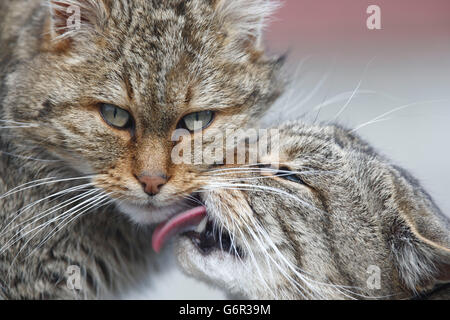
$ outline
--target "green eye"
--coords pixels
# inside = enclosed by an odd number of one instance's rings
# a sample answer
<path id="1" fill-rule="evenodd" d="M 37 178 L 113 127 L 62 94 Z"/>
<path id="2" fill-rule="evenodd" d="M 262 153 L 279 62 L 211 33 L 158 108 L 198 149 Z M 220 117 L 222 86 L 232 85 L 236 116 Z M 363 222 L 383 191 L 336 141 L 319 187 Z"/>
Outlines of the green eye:
<path id="1" fill-rule="evenodd" d="M 200 111 L 202 112 L 197 112 L 189 114 L 182 118 L 177 127 L 189 130 L 191 132 L 207 128 L 212 122 L 214 118 L 214 112 L 212 111 Z"/>
<path id="2" fill-rule="evenodd" d="M 103 118 L 108 124 L 114 127 L 121 129 L 126 129 L 132 126 L 132 118 L 129 112 L 123 109 L 113 105 L 107 104 L 101 104 L 100 111 Z"/>

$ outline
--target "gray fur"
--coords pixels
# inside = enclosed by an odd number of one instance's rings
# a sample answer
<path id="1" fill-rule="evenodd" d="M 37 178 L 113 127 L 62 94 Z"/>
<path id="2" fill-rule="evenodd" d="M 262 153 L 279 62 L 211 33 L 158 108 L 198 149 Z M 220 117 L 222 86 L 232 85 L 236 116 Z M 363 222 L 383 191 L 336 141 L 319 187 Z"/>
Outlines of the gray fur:
<path id="1" fill-rule="evenodd" d="M 189 274 L 225 289 L 232 294 L 254 299 L 405 299 L 417 297 L 434 299 L 448 297 L 450 276 L 450 235 L 449 222 L 418 182 L 406 172 L 375 152 L 373 148 L 359 137 L 336 125 L 313 125 L 292 121 L 280 127 L 281 154 L 280 166 L 288 168 L 304 180 L 305 185 L 282 179 L 263 167 L 260 172 L 246 172 L 244 167 L 228 166 L 227 182 L 223 181 L 223 176 L 211 175 L 208 191 L 204 196 L 209 215 L 219 228 L 223 228 L 229 232 L 235 244 L 244 254 L 240 258 L 218 250 L 208 255 L 202 255 L 188 239 L 182 237 L 179 242 L 178 255 L 180 265 Z M 380 286 L 374 285 L 370 277 L 377 267 L 380 271 Z M 268 159 L 260 159 L 263 164 Z"/>
<path id="2" fill-rule="evenodd" d="M 244 127 L 257 119 L 280 93 L 282 83 L 278 78 L 279 61 L 265 57 L 259 43 L 261 28 L 272 7 L 256 12 L 249 11 L 248 1 L 240 1 L 241 6 L 229 6 L 230 0 L 166 0 L 98 0 L 1 0 L 0 5 L 0 113 L 1 125 L 0 192 L 4 195 L 0 199 L 0 298 L 99 298 L 108 296 L 139 280 L 149 264 L 151 239 L 148 227 L 135 225 L 160 222 L 187 205 L 183 201 L 201 182 L 186 184 L 199 169 L 194 166 L 176 166 L 169 160 L 173 144 L 170 137 L 180 118 L 189 113 L 202 110 L 212 110 L 218 113 L 211 127 L 229 129 Z M 113 104 L 129 111 L 136 120 L 135 132 L 116 130 L 106 124 L 99 113 L 99 103 Z M 153 174 L 163 172 L 171 178 L 158 195 L 150 199 L 136 177 L 143 173 Z M 82 293 L 74 292 L 65 284 L 68 277 L 65 272 L 70 265 L 79 265 L 86 282 Z M 67 9 L 71 4 L 81 7 L 81 29 L 66 29 Z M 107 194 L 99 209 L 93 206 L 79 218 L 74 210 L 83 200 Z M 50 179 L 38 186 L 33 184 L 17 193 L 5 194 L 12 189 L 39 179 Z M 84 189 L 54 196 L 50 195 L 85 183 L 92 183 Z M 57 207 L 83 191 L 90 197 L 77 199 L 67 207 Z M 49 180 L 75 178 L 82 176 L 90 178 L 55 183 Z M 243 30 L 235 22 L 238 15 L 247 27 Z M 117 205 L 134 221 L 120 215 Z M 252 8 L 266 0 L 251 1 Z M 56 207 L 40 220 L 38 215 Z M 56 220 L 69 213 L 73 214 L 64 220 Z M 114 200 L 108 207 L 106 199 Z"/>

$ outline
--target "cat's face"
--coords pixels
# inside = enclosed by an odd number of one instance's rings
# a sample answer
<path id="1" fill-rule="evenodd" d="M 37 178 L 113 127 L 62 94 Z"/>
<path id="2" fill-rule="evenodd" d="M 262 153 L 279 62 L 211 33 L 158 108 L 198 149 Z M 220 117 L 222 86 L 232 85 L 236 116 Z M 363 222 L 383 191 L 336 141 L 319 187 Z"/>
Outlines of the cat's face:
<path id="1" fill-rule="evenodd" d="M 206 207 L 208 223 L 201 223 L 195 232 L 187 232 L 179 238 L 177 252 L 179 263 L 188 274 L 224 289 L 234 295 L 250 298 L 289 299 L 331 299 L 372 297 L 403 298 L 412 296 L 415 290 L 421 291 L 433 285 L 441 273 L 439 269 L 449 271 L 450 233 L 445 221 L 429 198 L 411 178 L 375 154 L 369 146 L 344 130 L 333 126 L 324 127 L 295 123 L 281 128 L 280 165 L 272 169 L 264 160 L 260 166 L 228 168 L 212 173 L 207 192 L 201 197 Z"/>
<path id="2" fill-rule="evenodd" d="M 236 8 L 230 11 L 226 4 L 230 1 L 149 1 L 145 0 L 91 1 L 72 1 L 81 5 L 81 28 L 65 35 L 63 27 L 68 14 L 64 11 L 71 1 L 51 1 L 61 8 L 53 12 L 53 19 L 42 14 L 40 35 L 35 39 L 36 31 L 25 30 L 21 36 L 23 46 L 37 47 L 38 54 L 29 55 L 26 48 L 19 48 L 18 52 L 24 56 L 15 72 L 9 76 L 6 115 L 7 119 L 26 124 L 32 128 L 19 128 L 16 133 L 26 144 L 43 148 L 83 174 L 92 175 L 94 185 L 119 200 L 120 206 L 138 222 L 155 222 L 163 220 L 179 207 L 166 207 L 181 200 L 198 187 L 192 180 L 193 174 L 204 169 L 201 165 L 174 165 L 171 156 L 177 141 L 171 141 L 175 128 L 184 128 L 192 133 L 192 119 L 200 119 L 205 148 L 217 129 L 221 130 L 242 128 L 258 117 L 277 96 L 280 89 L 275 73 L 277 62 L 267 60 L 260 51 L 253 33 L 242 34 L 231 25 L 240 9 Z M 164 208 L 159 214 L 155 208 Z"/>

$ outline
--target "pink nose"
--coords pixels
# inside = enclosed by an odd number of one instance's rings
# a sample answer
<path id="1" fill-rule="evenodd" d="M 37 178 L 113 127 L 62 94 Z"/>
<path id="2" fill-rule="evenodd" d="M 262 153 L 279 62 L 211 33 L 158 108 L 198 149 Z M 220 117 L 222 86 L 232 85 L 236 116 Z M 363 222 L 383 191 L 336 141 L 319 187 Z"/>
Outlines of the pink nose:
<path id="1" fill-rule="evenodd" d="M 139 177 L 138 178 L 142 185 L 144 189 L 144 190 L 148 195 L 153 196 L 159 193 L 162 186 L 166 184 L 167 182 L 167 178 L 163 175 L 150 176 L 148 175 L 143 175 Z"/>

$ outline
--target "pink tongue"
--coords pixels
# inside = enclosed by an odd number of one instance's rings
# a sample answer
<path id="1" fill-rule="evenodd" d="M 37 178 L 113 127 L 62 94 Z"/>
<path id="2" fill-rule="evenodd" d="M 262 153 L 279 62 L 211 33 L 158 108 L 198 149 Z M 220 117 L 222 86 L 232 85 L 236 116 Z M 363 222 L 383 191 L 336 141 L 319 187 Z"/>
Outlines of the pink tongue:
<path id="1" fill-rule="evenodd" d="M 161 223 L 155 230 L 152 237 L 152 246 L 155 252 L 159 253 L 165 242 L 172 236 L 184 228 L 188 226 L 193 226 L 198 225 L 201 221 L 206 215 L 206 208 L 202 206 L 197 207 L 177 215 L 168 221 Z"/>

